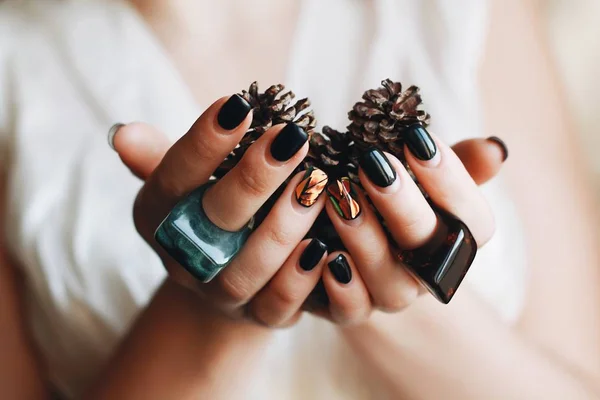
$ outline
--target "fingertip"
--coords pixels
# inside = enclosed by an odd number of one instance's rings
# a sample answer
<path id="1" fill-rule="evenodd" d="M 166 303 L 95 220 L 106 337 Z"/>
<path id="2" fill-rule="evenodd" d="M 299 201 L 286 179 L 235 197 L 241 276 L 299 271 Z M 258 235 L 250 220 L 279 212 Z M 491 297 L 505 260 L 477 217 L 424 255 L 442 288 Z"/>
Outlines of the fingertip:
<path id="1" fill-rule="evenodd" d="M 453 150 L 459 158 L 475 182 L 480 185 L 488 181 L 495 176 L 499 172 L 506 157 L 503 147 L 497 141 L 488 139 L 470 139 L 458 143 L 452 147 Z"/>
<path id="2" fill-rule="evenodd" d="M 234 94 L 229 96 L 225 96 L 218 99 L 200 116 L 194 125 L 191 130 L 198 124 L 202 125 L 206 128 L 212 129 L 216 133 L 221 135 L 237 137 L 242 134 L 247 132 L 252 123 L 253 116 L 252 107 L 244 98 L 237 94 Z"/>
<path id="3" fill-rule="evenodd" d="M 157 143 L 162 143 L 163 139 L 162 135 L 158 133 L 155 129 L 146 124 L 139 122 L 128 123 L 130 124 L 116 123 L 109 131 L 109 145 L 120 155 L 133 151 L 152 149 Z"/>
<path id="4" fill-rule="evenodd" d="M 222 103 L 217 114 L 216 120 L 221 129 L 228 131 L 235 129 L 243 122 L 249 118 L 249 114 L 251 114 L 252 106 L 248 101 L 238 94 L 227 97 L 227 100 L 223 102 L 223 98 L 218 101 Z"/>
<path id="5" fill-rule="evenodd" d="M 160 162 L 170 146 L 170 142 L 164 134 L 150 125 L 139 122 L 125 124 L 115 124 L 109 131 L 109 144 L 117 153 L 123 162 L 134 174 L 142 179 L 146 179 L 152 172 Z"/>

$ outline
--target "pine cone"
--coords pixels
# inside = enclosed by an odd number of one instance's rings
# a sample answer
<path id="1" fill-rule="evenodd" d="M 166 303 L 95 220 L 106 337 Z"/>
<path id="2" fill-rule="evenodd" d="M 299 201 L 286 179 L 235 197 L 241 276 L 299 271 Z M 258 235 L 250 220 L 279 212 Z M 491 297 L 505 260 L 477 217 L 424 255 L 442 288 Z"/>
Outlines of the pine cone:
<path id="1" fill-rule="evenodd" d="M 404 155 L 404 130 L 415 123 L 427 126 L 431 117 L 420 108 L 422 102 L 417 86 L 411 86 L 404 92 L 400 83 L 387 79 L 382 82 L 382 88 L 368 90 L 362 95 L 363 102 L 357 102 L 348 115 L 350 122 L 346 132 L 340 132 L 325 125 L 322 133 L 315 132 L 311 137 L 309 154 L 304 162 L 304 167 L 316 166 L 328 174 L 330 181 L 346 176 L 359 185 L 358 171 L 360 156 L 372 147 L 394 154 L 404 164 L 415 181 L 414 175 L 407 164 Z M 333 249 L 344 249 L 343 245 L 326 214 L 322 213 L 317 220 L 308 235 L 317 237 Z"/>
<path id="2" fill-rule="evenodd" d="M 399 158 L 405 165 L 403 132 L 408 126 L 417 123 L 427 126 L 429 122 L 430 116 L 420 108 L 422 102 L 418 87 L 410 86 L 406 91 L 402 91 L 402 84 L 387 79 L 382 82 L 382 88 L 368 90 L 362 95 L 363 102 L 357 102 L 347 116 L 351 122 L 344 134 L 327 126 L 323 127 L 323 133 L 314 133 L 311 138 L 311 150 L 309 154 L 307 165 L 314 165 L 325 170 L 332 179 L 345 176 L 350 177 L 355 183 L 359 183 L 357 174 L 359 158 L 367 149 L 374 147 L 392 154 Z"/>
<path id="3" fill-rule="evenodd" d="M 253 107 L 253 119 L 250 128 L 239 144 L 214 173 L 215 178 L 220 178 L 236 165 L 250 145 L 256 141 L 261 135 L 274 125 L 284 123 L 293 122 L 304 129 L 310 137 L 316 126 L 316 121 L 313 111 L 308 109 L 310 106 L 310 101 L 306 98 L 300 99 L 290 106 L 295 95 L 292 91 L 284 92 L 285 87 L 281 84 L 271 86 L 263 93 L 258 93 L 258 86 L 257 82 L 253 82 L 247 91 L 243 90 L 240 95 Z"/>
<path id="4" fill-rule="evenodd" d="M 382 82 L 382 88 L 367 90 L 362 96 L 363 101 L 356 103 L 348 115 L 351 122 L 346 132 L 341 132 L 325 126 L 322 133 L 314 132 L 316 120 L 312 111 L 308 109 L 311 103 L 305 98 L 297 101 L 290 106 L 295 96 L 291 91 L 283 93 L 284 86 L 280 84 L 271 86 L 263 93 L 259 93 L 257 82 L 252 83 L 248 91 L 242 91 L 241 96 L 253 106 L 253 121 L 250 128 L 240 143 L 214 173 L 215 178 L 220 178 L 236 165 L 250 145 L 256 141 L 271 126 L 281 123 L 293 122 L 304 128 L 310 138 L 309 153 L 303 162 L 294 172 L 311 167 L 320 168 L 328 175 L 330 182 L 346 176 L 359 185 L 358 170 L 360 156 L 369 148 L 375 147 L 393 154 L 401 160 L 412 174 L 406 163 L 403 151 L 404 146 L 403 131 L 415 122 L 428 126 L 430 116 L 420 108 L 421 100 L 418 87 L 412 86 L 403 92 L 401 84 L 387 79 Z M 308 234 L 309 237 L 318 237 L 332 249 L 340 249 L 344 248 L 326 213 L 323 210 Z M 255 216 L 257 225 L 262 221 L 286 187 L 289 178 L 279 188 Z"/>

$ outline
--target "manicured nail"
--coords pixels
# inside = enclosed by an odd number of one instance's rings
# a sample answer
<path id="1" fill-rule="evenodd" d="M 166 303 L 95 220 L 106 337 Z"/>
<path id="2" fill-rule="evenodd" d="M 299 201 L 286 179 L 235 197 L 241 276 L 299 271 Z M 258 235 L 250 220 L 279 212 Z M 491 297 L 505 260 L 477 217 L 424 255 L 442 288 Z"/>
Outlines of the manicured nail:
<path id="1" fill-rule="evenodd" d="M 306 271 L 312 271 L 319 262 L 327 251 L 327 247 L 324 243 L 314 237 L 304 250 L 299 260 L 299 264 L 302 269 Z"/>
<path id="2" fill-rule="evenodd" d="M 360 164 L 361 167 L 365 173 L 374 184 L 380 187 L 389 187 L 396 179 L 397 175 L 395 170 L 390 163 L 385 154 L 378 149 L 374 148 L 367 151 L 362 157 Z"/>
<path id="3" fill-rule="evenodd" d="M 509 153 L 508 148 L 505 142 L 501 139 L 495 136 L 492 136 L 486 139 L 489 141 L 492 141 L 500 146 L 503 153 L 503 162 L 507 160 Z"/>
<path id="4" fill-rule="evenodd" d="M 116 135 L 121 127 L 125 126 L 125 124 L 121 123 L 114 123 L 116 124 L 112 125 L 108 132 L 108 136 L 107 137 L 109 146 L 114 150 L 116 150 L 114 146 L 114 139 Z"/>
<path id="5" fill-rule="evenodd" d="M 329 198 L 338 214 L 343 218 L 347 220 L 352 220 L 358 217 L 361 212 L 361 208 L 358 202 L 358 197 L 353 185 L 349 179 L 350 178 L 343 178 L 328 186 L 327 191 Z"/>
<path id="6" fill-rule="evenodd" d="M 277 161 L 283 162 L 288 160 L 293 157 L 296 152 L 302 148 L 304 144 L 308 139 L 307 133 L 297 125 L 293 123 L 288 123 L 278 134 L 273 141 L 270 148 L 271 154 Z"/>
<path id="7" fill-rule="evenodd" d="M 248 102 L 238 94 L 233 94 L 223 105 L 220 110 L 217 117 L 218 124 L 225 130 L 232 130 L 242 123 L 252 108 Z"/>
<path id="8" fill-rule="evenodd" d="M 437 149 L 435 143 L 425 128 L 420 124 L 414 124 L 409 126 L 405 132 L 405 141 L 411 153 L 417 158 L 421 160 L 426 161 L 433 159 L 437 152 Z"/>
<path id="9" fill-rule="evenodd" d="M 352 272 L 350 267 L 346 258 L 343 254 L 339 254 L 336 258 L 328 263 L 328 266 L 333 275 L 338 282 L 343 284 L 347 284 L 351 281 L 352 277 Z"/>
<path id="10" fill-rule="evenodd" d="M 297 186 L 295 190 L 295 196 L 299 204 L 305 207 L 311 207 L 317 200 L 325 188 L 328 181 L 327 175 L 321 170 L 317 168 L 311 167 L 306 170 L 302 180 Z"/>

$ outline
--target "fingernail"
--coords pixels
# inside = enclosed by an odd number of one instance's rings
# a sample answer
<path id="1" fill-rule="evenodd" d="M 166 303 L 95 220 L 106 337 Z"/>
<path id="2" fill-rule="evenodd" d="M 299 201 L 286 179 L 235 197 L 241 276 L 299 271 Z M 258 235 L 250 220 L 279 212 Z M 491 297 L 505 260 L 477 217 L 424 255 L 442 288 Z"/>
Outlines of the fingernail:
<path id="1" fill-rule="evenodd" d="M 360 164 L 361 167 L 365 173 L 374 184 L 380 187 L 389 187 L 396 179 L 397 175 L 395 170 L 390 163 L 385 154 L 378 149 L 374 148 L 367 151 L 362 157 Z"/>
<path id="2" fill-rule="evenodd" d="M 503 153 L 503 160 L 501 161 L 505 162 L 507 160 L 509 153 L 508 148 L 506 144 L 503 140 L 498 137 L 494 136 L 492 136 L 486 139 L 490 141 L 494 142 L 500 146 Z"/>
<path id="3" fill-rule="evenodd" d="M 304 250 L 299 260 L 299 264 L 302 269 L 306 271 L 312 271 L 319 262 L 327 251 L 327 247 L 324 243 L 314 237 Z"/>
<path id="4" fill-rule="evenodd" d="M 421 160 L 426 161 L 433 159 L 437 152 L 437 149 L 435 143 L 425 128 L 420 124 L 413 124 L 406 129 L 405 136 L 405 141 L 411 153 L 417 158 Z"/>
<path id="5" fill-rule="evenodd" d="M 308 139 L 307 133 L 297 125 L 293 123 L 288 123 L 278 134 L 273 141 L 270 148 L 271 154 L 275 160 L 283 162 L 289 160 L 296 152 L 302 148 L 304 144 Z"/>
<path id="6" fill-rule="evenodd" d="M 302 180 L 297 186 L 295 190 L 295 196 L 299 204 L 305 207 L 311 207 L 317 200 L 325 188 L 328 181 L 327 175 L 321 170 L 317 168 L 311 167 L 306 170 Z"/>
<path id="7" fill-rule="evenodd" d="M 226 130 L 232 130 L 242 123 L 252 108 L 250 104 L 238 94 L 233 94 L 223 105 L 218 113 L 217 120 L 220 127 Z"/>
<path id="8" fill-rule="evenodd" d="M 114 150 L 116 150 L 114 146 L 114 139 L 116 135 L 121 127 L 125 126 L 125 124 L 121 123 L 115 123 L 115 124 L 111 126 L 108 132 L 108 136 L 107 137 L 109 146 Z"/>
<path id="9" fill-rule="evenodd" d="M 338 282 L 343 284 L 347 284 L 351 281 L 352 277 L 352 272 L 350 267 L 346 258 L 343 254 L 339 254 L 336 258 L 328 263 L 328 266 L 333 275 Z"/>
<path id="10" fill-rule="evenodd" d="M 340 180 L 336 180 L 336 182 L 328 186 L 327 191 L 329 198 L 338 214 L 343 218 L 347 220 L 352 220 L 358 217 L 362 211 L 359 203 L 357 194 L 349 178 L 343 178 Z"/>

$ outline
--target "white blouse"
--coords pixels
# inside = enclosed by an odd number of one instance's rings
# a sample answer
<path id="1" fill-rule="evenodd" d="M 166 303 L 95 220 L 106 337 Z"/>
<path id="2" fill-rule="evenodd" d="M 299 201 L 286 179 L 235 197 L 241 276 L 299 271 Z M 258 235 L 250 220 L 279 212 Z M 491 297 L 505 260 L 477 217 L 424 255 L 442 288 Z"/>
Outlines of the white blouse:
<path id="1" fill-rule="evenodd" d="M 132 202 L 141 183 L 130 174 L 106 143 L 107 129 L 115 122 L 141 120 L 152 124 L 175 137 L 185 132 L 201 111 L 164 52 L 139 16 L 124 2 L 111 1 L 5 0 L 0 6 L 0 167 L 8 172 L 8 204 L 5 227 L 10 251 L 25 273 L 28 320 L 55 387 L 67 398 L 76 396 L 94 377 L 166 275 L 160 261 L 135 231 L 131 217 Z M 339 128 L 346 126 L 346 112 L 364 91 L 388 77 L 421 87 L 427 109 L 433 116 L 432 129 L 450 143 L 481 134 L 481 117 L 476 81 L 477 68 L 485 36 L 487 1 L 478 0 L 327 0 L 304 0 L 285 84 L 299 94 L 310 97 L 320 121 Z M 294 328 L 276 333 L 266 355 L 256 364 L 255 375 L 239 385 L 245 399 L 350 399 L 373 398 L 376 389 L 362 378 L 356 361 L 329 323 L 307 316 Z M 513 209 L 497 181 L 483 188 L 495 210 L 498 225 L 496 237 L 480 252 L 465 284 L 473 286 L 508 323 L 517 317 L 522 302 L 525 283 L 523 244 Z"/>

